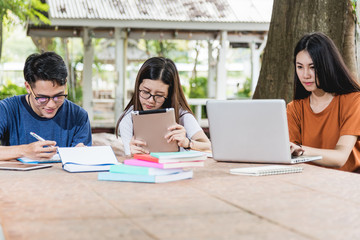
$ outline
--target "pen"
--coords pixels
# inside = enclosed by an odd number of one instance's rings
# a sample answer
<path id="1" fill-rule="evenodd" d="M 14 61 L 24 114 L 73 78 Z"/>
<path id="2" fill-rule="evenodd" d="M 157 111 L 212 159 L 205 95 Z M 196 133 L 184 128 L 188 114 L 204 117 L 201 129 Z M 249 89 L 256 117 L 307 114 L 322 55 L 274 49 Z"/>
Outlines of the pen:
<path id="1" fill-rule="evenodd" d="M 46 140 L 35 133 L 34 132 L 30 132 L 30 136 L 31 135 L 39 141 L 46 141 Z M 57 153 L 50 159 L 55 160 L 59 160 L 58 157 L 59 157 L 57 148 L 56 147 L 56 151 Z"/>
<path id="2" fill-rule="evenodd" d="M 44 139 L 35 133 L 34 132 L 30 132 L 31 135 L 35 138 L 40 141 L 45 141 L 45 139 Z"/>

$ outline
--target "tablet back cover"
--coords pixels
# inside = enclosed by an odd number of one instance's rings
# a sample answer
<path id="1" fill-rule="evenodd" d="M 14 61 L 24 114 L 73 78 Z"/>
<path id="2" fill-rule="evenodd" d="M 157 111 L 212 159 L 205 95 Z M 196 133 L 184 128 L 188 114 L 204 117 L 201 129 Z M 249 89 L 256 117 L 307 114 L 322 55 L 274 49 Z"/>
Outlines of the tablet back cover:
<path id="1" fill-rule="evenodd" d="M 134 135 L 135 139 L 139 139 L 145 141 L 147 144 L 146 149 L 151 152 L 174 152 L 179 151 L 178 147 L 177 142 L 172 142 L 168 143 L 164 136 L 170 131 L 166 130 L 172 125 L 176 124 L 174 110 L 172 107 L 167 109 L 161 109 L 161 112 L 155 111 L 135 111 L 132 113 L 134 130 Z"/>

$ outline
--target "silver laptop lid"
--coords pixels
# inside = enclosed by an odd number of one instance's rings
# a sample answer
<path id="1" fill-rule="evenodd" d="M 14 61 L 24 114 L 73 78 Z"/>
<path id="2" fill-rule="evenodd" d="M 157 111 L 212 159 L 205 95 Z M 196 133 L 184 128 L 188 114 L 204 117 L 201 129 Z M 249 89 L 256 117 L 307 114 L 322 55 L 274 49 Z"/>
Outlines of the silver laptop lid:
<path id="1" fill-rule="evenodd" d="M 207 111 L 209 123 L 210 136 L 212 144 L 213 158 L 218 161 L 256 162 L 283 163 L 290 163 L 290 155 L 289 137 L 286 113 L 286 105 L 284 100 L 209 100 L 207 103 Z"/>

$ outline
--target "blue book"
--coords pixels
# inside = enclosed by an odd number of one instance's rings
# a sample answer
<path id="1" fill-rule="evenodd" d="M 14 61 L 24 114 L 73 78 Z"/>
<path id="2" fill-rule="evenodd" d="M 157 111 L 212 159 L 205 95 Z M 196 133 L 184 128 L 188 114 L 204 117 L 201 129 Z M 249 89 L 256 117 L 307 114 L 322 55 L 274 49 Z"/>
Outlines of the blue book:
<path id="1" fill-rule="evenodd" d="M 113 181 L 134 182 L 155 183 L 160 183 L 176 181 L 186 179 L 191 179 L 193 176 L 193 171 L 191 170 L 172 174 L 155 176 L 150 175 L 130 174 L 115 173 L 109 172 L 100 172 L 98 175 L 98 180 L 107 181 Z"/>
<path id="2" fill-rule="evenodd" d="M 157 175 L 155 176 L 161 175 L 165 175 L 177 173 L 184 171 L 180 168 L 174 169 L 164 169 L 149 167 L 139 166 L 135 166 L 123 164 L 119 164 L 121 165 L 115 165 L 111 166 L 109 171 L 112 173 L 120 173 L 129 174 L 148 175 Z"/>
<path id="3" fill-rule="evenodd" d="M 51 159 L 43 160 L 32 159 L 25 157 L 16 159 L 19 161 L 23 163 L 32 164 L 50 163 L 60 163 L 61 161 L 61 159 L 58 153 L 54 155 Z"/>

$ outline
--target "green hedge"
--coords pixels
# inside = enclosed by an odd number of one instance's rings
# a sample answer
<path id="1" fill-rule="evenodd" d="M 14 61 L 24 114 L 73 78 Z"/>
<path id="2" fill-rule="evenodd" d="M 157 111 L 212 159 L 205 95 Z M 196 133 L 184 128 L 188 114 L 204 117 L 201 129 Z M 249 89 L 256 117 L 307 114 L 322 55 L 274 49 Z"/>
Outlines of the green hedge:
<path id="1" fill-rule="evenodd" d="M 0 100 L 3 99 L 14 96 L 15 95 L 19 95 L 26 94 L 27 92 L 25 87 L 21 87 L 15 84 L 10 81 L 7 81 L 5 85 L 1 86 L 0 87 Z"/>

